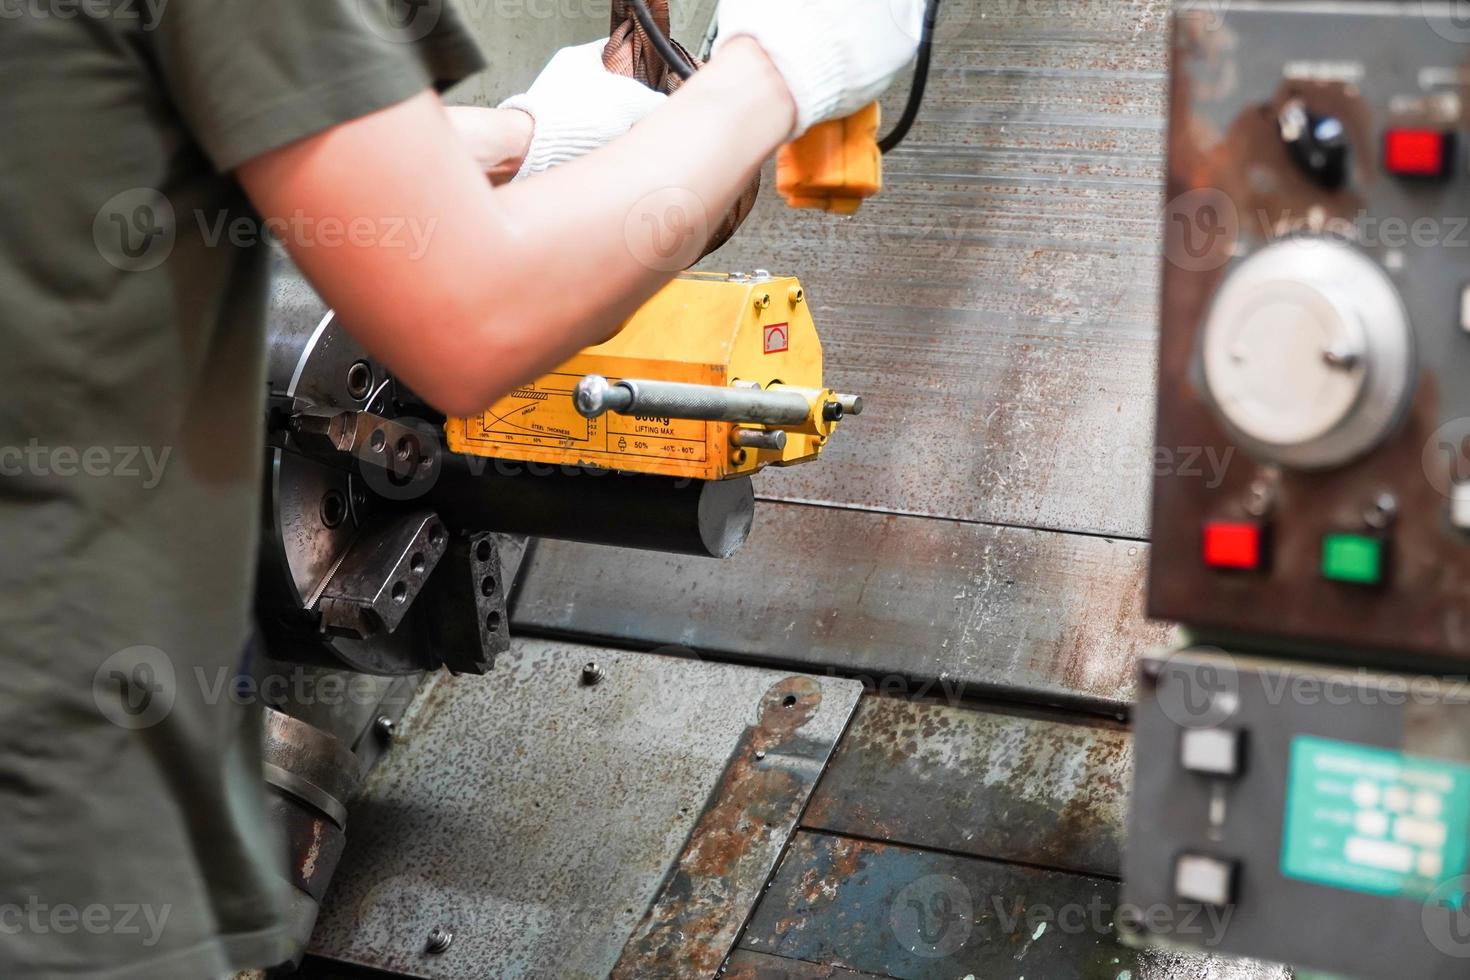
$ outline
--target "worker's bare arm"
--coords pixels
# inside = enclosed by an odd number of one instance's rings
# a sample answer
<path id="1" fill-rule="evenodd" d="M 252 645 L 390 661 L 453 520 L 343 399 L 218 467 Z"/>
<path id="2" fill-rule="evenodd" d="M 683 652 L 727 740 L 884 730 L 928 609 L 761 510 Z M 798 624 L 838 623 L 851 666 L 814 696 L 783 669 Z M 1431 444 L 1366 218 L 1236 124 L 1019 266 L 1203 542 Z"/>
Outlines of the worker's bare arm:
<path id="1" fill-rule="evenodd" d="M 668 279 L 675 264 L 649 246 L 651 232 L 669 232 L 708 225 L 725 212 L 761 164 L 793 130 L 796 110 L 786 85 L 762 49 L 752 40 L 733 41 L 658 111 L 636 126 L 626 138 L 534 179 L 493 190 L 435 95 L 429 93 L 265 155 L 242 166 L 237 174 L 262 215 L 362 223 L 365 217 L 387 230 L 412 221 L 427 235 L 416 247 L 396 247 L 354 235 L 338 248 L 287 241 L 292 256 L 351 332 L 425 398 L 447 413 L 470 414 L 609 333 Z M 701 242 L 686 232 L 684 259 L 693 259 Z"/>
<path id="2" fill-rule="evenodd" d="M 530 115 L 517 109 L 498 109 L 475 107 L 448 107 L 446 111 L 452 125 L 478 166 L 496 186 L 507 183 L 518 173 L 530 147 L 535 123 Z"/>

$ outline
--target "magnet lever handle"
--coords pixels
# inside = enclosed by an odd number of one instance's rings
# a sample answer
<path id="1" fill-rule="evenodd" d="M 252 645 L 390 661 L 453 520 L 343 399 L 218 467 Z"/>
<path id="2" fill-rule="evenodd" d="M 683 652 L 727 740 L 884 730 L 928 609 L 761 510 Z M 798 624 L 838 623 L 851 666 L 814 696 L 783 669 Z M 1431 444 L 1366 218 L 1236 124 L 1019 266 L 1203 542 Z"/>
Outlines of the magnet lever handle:
<path id="1" fill-rule="evenodd" d="M 789 388 L 726 387 L 646 380 L 625 379 L 614 383 L 599 375 L 588 375 L 577 384 L 573 396 L 577 412 L 589 419 L 596 419 L 609 412 L 619 415 L 733 423 L 799 429 L 811 426 L 817 420 L 829 424 L 849 413 L 861 412 L 861 398 L 817 390 Z"/>

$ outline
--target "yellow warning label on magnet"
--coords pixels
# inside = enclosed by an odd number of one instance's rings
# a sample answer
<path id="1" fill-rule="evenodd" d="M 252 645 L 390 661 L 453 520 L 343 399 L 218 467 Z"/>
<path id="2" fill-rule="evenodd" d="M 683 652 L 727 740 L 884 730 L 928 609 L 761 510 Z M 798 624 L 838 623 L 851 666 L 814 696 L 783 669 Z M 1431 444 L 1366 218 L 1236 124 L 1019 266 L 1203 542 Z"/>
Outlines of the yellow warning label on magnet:
<path id="1" fill-rule="evenodd" d="M 686 475 L 690 464 L 703 464 L 710 460 L 710 422 L 611 414 L 589 421 L 574 409 L 573 392 L 583 374 L 553 373 L 511 392 L 478 417 L 463 420 L 462 434 L 450 426 L 451 448 L 460 451 L 470 447 L 479 454 L 554 463 L 587 464 L 615 469 L 628 468 L 647 470 L 649 461 L 667 461 L 671 472 Z M 454 446 L 461 436 L 468 446 Z"/>

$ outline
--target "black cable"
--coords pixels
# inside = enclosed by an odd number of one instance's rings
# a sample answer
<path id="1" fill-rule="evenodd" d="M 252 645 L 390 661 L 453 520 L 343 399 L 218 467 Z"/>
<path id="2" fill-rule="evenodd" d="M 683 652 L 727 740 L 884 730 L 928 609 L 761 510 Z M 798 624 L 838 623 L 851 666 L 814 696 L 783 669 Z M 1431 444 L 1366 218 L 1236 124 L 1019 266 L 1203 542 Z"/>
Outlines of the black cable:
<path id="1" fill-rule="evenodd" d="M 653 44 L 655 49 L 668 68 L 682 79 L 686 80 L 693 76 L 696 69 L 679 51 L 657 25 L 645 0 L 632 0 L 635 17 Z"/>
<path id="2" fill-rule="evenodd" d="M 938 12 L 941 0 L 928 0 L 913 82 L 908 101 L 902 116 L 891 132 L 879 142 L 881 153 L 886 154 L 901 144 L 908 135 L 920 112 L 926 92 L 932 58 L 933 44 Z"/>
<path id="3" fill-rule="evenodd" d="M 929 78 L 938 12 L 941 0 L 928 0 L 919 47 L 914 78 L 905 110 L 892 131 L 878 143 L 881 151 L 886 154 L 901 144 L 907 137 L 921 110 Z M 669 68 L 683 79 L 691 78 L 695 70 L 657 25 L 645 0 L 632 0 L 635 17 L 653 44 L 656 51 Z"/>

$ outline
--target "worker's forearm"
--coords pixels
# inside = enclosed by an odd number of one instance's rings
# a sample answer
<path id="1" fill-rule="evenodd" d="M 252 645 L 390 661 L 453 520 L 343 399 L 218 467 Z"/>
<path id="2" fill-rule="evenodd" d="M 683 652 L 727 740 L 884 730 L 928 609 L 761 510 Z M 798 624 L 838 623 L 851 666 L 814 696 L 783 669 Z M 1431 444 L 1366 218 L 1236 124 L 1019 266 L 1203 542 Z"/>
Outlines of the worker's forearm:
<path id="1" fill-rule="evenodd" d="M 534 128 L 533 120 L 527 113 L 514 109 L 495 109 L 476 107 L 447 107 L 447 112 L 451 123 L 481 170 L 497 185 L 508 183 L 519 171 L 531 144 Z"/>
<path id="2" fill-rule="evenodd" d="M 530 380 L 585 347 L 603 340 L 673 275 L 695 261 L 711 230 L 792 128 L 795 111 L 782 80 L 762 51 L 753 44 L 734 44 L 621 140 L 560 168 L 494 192 L 495 222 L 484 229 L 498 237 L 492 274 L 473 274 L 469 258 L 459 282 L 469 292 L 446 300 L 451 319 L 467 323 L 443 367 L 452 397 L 438 400 L 477 412 L 515 385 Z"/>
<path id="3" fill-rule="evenodd" d="M 763 163 L 791 131 L 795 112 L 783 83 L 761 50 L 753 44 L 735 44 L 680 89 L 667 105 L 638 124 L 628 136 L 584 158 L 540 176 L 497 191 L 495 195 L 529 278 L 537 282 L 534 299 L 542 317 L 572 330 L 565 353 L 601 339 L 674 273 L 695 262 L 711 233 Z"/>
<path id="4" fill-rule="evenodd" d="M 237 174 L 254 202 L 267 218 L 300 214 L 310 219 L 418 230 L 418 241 L 350 241 L 329 249 L 287 240 L 292 256 L 348 329 L 415 391 L 446 412 L 473 415 L 502 394 L 604 338 L 678 270 L 695 260 L 711 226 L 726 212 L 757 168 L 791 131 L 796 111 L 784 82 L 761 49 L 752 42 L 736 42 L 621 140 L 567 166 L 505 188 L 493 189 L 431 92 L 243 164 Z"/>

